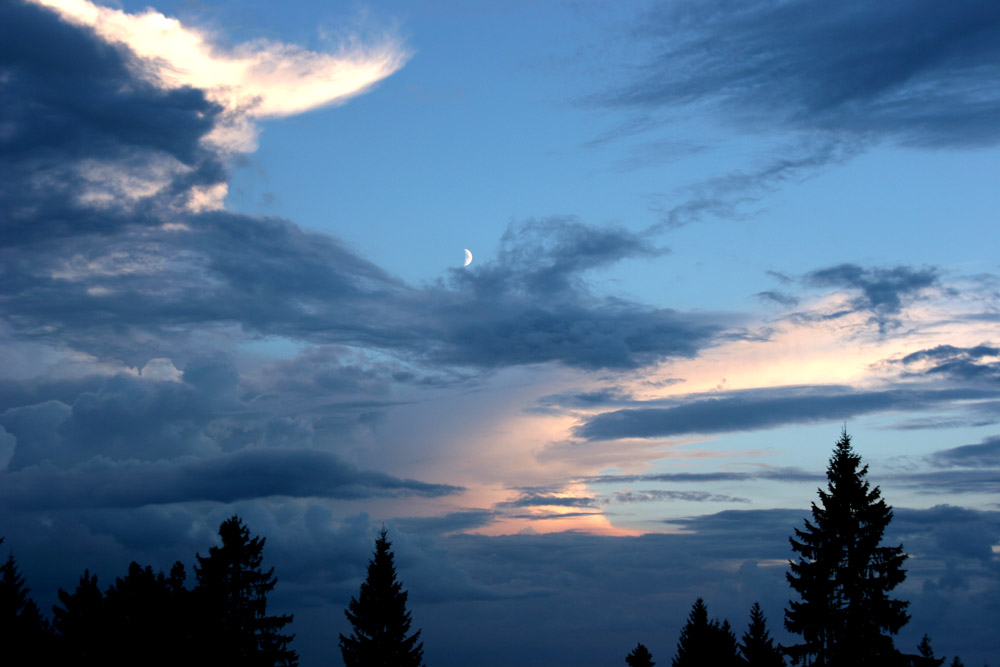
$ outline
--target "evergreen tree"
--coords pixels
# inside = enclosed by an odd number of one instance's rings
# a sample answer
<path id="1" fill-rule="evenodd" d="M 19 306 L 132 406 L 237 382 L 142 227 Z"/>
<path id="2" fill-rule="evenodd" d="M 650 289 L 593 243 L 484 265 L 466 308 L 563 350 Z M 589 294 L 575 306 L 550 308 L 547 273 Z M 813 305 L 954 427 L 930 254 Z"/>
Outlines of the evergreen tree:
<path id="1" fill-rule="evenodd" d="M 25 585 L 24 577 L 20 573 L 13 555 L 9 555 L 8 559 L 0 568 L 0 645 L 6 657 L 4 663 L 12 665 L 32 665 L 44 662 L 51 642 L 51 632 L 48 624 L 35 603 L 28 595 L 30 591 Z"/>
<path id="2" fill-rule="evenodd" d="M 145 665 L 168 665 L 191 664 L 196 658 L 191 648 L 193 631 L 189 592 L 184 586 L 185 572 L 182 563 L 175 563 L 168 578 L 161 572 L 155 574 L 150 566 L 143 567 L 132 561 L 126 576 L 117 578 L 114 585 L 106 591 L 103 603 L 103 618 L 110 636 L 109 661 L 110 665 L 134 665 L 137 656 L 143 655 Z M 151 653 L 151 647 L 158 647 Z"/>
<path id="3" fill-rule="evenodd" d="M 652 659 L 652 655 L 643 644 L 639 643 L 626 657 L 626 663 L 631 667 L 654 667 L 655 663 Z"/>
<path id="4" fill-rule="evenodd" d="M 740 652 L 749 667 L 785 667 L 785 661 L 780 649 L 774 645 L 766 626 L 766 619 L 759 605 L 756 601 L 752 607 L 748 630 L 744 633 L 740 647 Z"/>
<path id="5" fill-rule="evenodd" d="M 936 658 L 928 636 L 925 632 L 917 647 L 918 651 L 918 656 L 913 656 L 912 663 L 915 667 L 940 667 L 945 662 L 945 658 Z"/>
<path id="6" fill-rule="evenodd" d="M 61 605 L 53 606 L 54 616 L 53 626 L 57 634 L 57 650 L 61 664 L 87 667 L 107 664 L 108 643 L 107 632 L 107 625 L 104 621 L 103 596 L 97 584 L 97 575 L 90 575 L 89 570 L 85 570 L 74 593 L 70 594 L 60 588 L 57 593 Z"/>
<path id="7" fill-rule="evenodd" d="M 272 569 L 262 571 L 262 552 L 266 539 L 253 536 L 236 515 L 221 524 L 219 531 L 223 546 L 210 548 L 208 557 L 196 556 L 198 564 L 195 568 L 197 585 L 193 592 L 194 602 L 200 615 L 196 637 L 198 652 L 207 664 L 235 667 L 297 666 L 297 653 L 288 647 L 294 635 L 280 635 L 280 630 L 293 620 L 292 615 L 267 616 L 267 595 L 277 584 Z"/>
<path id="8" fill-rule="evenodd" d="M 965 667 L 964 664 L 958 656 L 955 656 L 949 666 L 950 667 Z"/>
<path id="9" fill-rule="evenodd" d="M 676 654 L 672 661 L 672 667 L 702 667 L 706 665 L 717 667 L 726 667 L 743 664 L 738 652 L 737 640 L 727 620 L 720 623 L 716 620 L 709 621 L 707 609 L 702 599 L 698 598 L 692 608 L 679 640 Z"/>
<path id="10" fill-rule="evenodd" d="M 906 602 L 890 599 L 888 593 L 905 579 L 903 547 L 879 547 L 885 529 L 892 517 L 892 511 L 882 498 L 878 487 L 872 488 L 866 480 L 867 468 L 851 447 L 850 438 L 844 429 L 827 467 L 828 488 L 818 490 L 821 506 L 812 503 L 812 522 L 805 520 L 805 530 L 794 529 L 795 537 L 790 539 L 793 550 L 799 554 L 798 562 L 791 561 L 787 580 L 800 597 L 801 601 L 791 601 L 785 612 L 785 627 L 791 632 L 802 636 L 804 642 L 786 649 L 794 664 L 833 666 L 840 665 L 884 665 L 897 661 L 898 656 L 891 638 L 909 619 Z"/>
<path id="11" fill-rule="evenodd" d="M 383 527 L 376 541 L 374 554 L 368 565 L 367 579 L 361 584 L 359 598 L 352 598 L 345 615 L 353 627 L 350 638 L 340 634 L 340 646 L 344 662 L 347 667 L 421 667 L 423 654 L 420 629 L 407 637 L 411 624 L 411 614 L 406 609 L 407 594 L 397 580 L 391 543 L 387 539 L 387 530 Z"/>

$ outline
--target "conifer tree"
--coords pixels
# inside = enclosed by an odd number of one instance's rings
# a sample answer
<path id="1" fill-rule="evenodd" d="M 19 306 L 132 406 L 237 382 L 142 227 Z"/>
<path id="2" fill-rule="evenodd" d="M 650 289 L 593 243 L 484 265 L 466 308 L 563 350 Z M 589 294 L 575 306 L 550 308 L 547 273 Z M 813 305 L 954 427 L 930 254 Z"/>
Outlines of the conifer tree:
<path id="1" fill-rule="evenodd" d="M 792 601 L 785 613 L 785 628 L 802 637 L 803 642 L 786 649 L 794 664 L 833 666 L 838 665 L 866 666 L 890 664 L 899 657 L 891 638 L 908 620 L 907 602 L 891 599 L 888 593 L 906 578 L 902 565 L 906 558 L 901 545 L 892 547 L 879 546 L 892 514 L 878 487 L 871 488 L 866 478 L 868 468 L 854 451 L 845 428 L 827 467 L 828 490 L 819 489 L 820 506 L 812 502 L 812 521 L 806 520 L 804 530 L 795 529 L 790 540 L 793 550 L 799 554 L 797 562 L 791 561 L 787 580 L 802 600 Z"/>
<path id="2" fill-rule="evenodd" d="M 626 663 L 631 667 L 654 667 L 655 663 L 652 659 L 652 655 L 644 644 L 638 643 L 636 647 L 626 657 Z"/>
<path id="3" fill-rule="evenodd" d="M 7 660 L 12 660 L 11 665 L 44 663 L 51 641 L 51 633 L 49 625 L 34 602 L 29 596 L 30 591 L 25 585 L 24 577 L 20 573 L 12 553 L 6 562 L 0 566 L 0 646 Z"/>
<path id="4" fill-rule="evenodd" d="M 353 627 L 350 637 L 340 634 L 340 646 L 344 662 L 347 667 L 366 667 L 383 666 L 404 667 L 422 667 L 423 645 L 419 640 L 420 630 L 408 636 L 411 624 L 411 613 L 405 609 L 408 594 L 397 580 L 391 543 L 387 539 L 387 530 L 383 527 L 376 541 L 374 554 L 368 565 L 366 580 L 361 585 L 359 598 L 352 598 L 345 615 Z"/>
<path id="5" fill-rule="evenodd" d="M 917 647 L 919 655 L 914 657 L 912 661 L 915 667 L 940 667 L 945 661 L 945 657 L 939 658 L 935 657 L 933 648 L 930 643 L 930 637 L 925 633 Z"/>
<path id="6" fill-rule="evenodd" d="M 53 625 L 57 635 L 57 650 L 61 664 L 85 667 L 107 664 L 108 643 L 107 638 L 107 625 L 104 621 L 103 596 L 97 584 L 97 575 L 91 575 L 86 569 L 72 594 L 59 588 L 58 597 L 61 604 L 53 607 L 54 615 Z"/>
<path id="7" fill-rule="evenodd" d="M 672 661 L 672 667 L 700 667 L 711 664 L 715 667 L 727 667 L 741 664 L 736 637 L 726 619 L 721 624 L 716 620 L 709 621 L 707 609 L 702 599 L 698 598 L 692 608 L 679 640 L 676 654 Z"/>
<path id="8" fill-rule="evenodd" d="M 134 561 L 129 565 L 127 576 L 117 578 L 114 584 L 105 592 L 103 604 L 103 619 L 109 635 L 110 665 L 134 665 L 137 656 L 144 656 L 145 665 L 168 665 L 193 664 L 198 657 L 192 650 L 191 644 L 194 630 L 190 605 L 190 592 L 184 587 L 185 573 L 183 565 L 179 562 L 175 563 L 168 578 L 163 572 L 154 573 L 151 566 L 142 567 Z"/>
<path id="9" fill-rule="evenodd" d="M 236 515 L 220 524 L 219 533 L 223 544 L 219 547 L 211 547 L 207 557 L 196 555 L 198 564 L 195 568 L 197 585 L 192 594 L 199 613 L 197 649 L 207 664 L 236 667 L 292 667 L 297 665 L 297 653 L 288 647 L 294 635 L 281 635 L 280 630 L 293 620 L 292 615 L 272 616 L 267 615 L 267 595 L 277 585 L 272 569 L 262 571 L 262 552 L 266 539 L 259 537 L 251 537 L 248 529 Z"/>
<path id="10" fill-rule="evenodd" d="M 747 630 L 742 637 L 742 642 L 740 646 L 740 652 L 749 667 L 785 667 L 785 661 L 780 649 L 774 645 L 766 626 L 766 619 L 760 607 L 759 603 L 755 602 L 751 610 L 750 622 Z"/>

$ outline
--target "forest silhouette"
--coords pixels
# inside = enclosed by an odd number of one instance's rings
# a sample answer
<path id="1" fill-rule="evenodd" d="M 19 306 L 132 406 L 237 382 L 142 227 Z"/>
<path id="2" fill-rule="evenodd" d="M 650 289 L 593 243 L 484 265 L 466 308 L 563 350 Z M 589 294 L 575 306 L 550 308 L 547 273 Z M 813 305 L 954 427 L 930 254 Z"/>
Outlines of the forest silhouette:
<path id="1" fill-rule="evenodd" d="M 0 644 L 6 657 L 2 664 L 14 666 L 43 664 L 114 667 L 139 664 L 232 667 L 296 667 L 299 657 L 291 645 L 294 635 L 284 632 L 294 616 L 268 614 L 267 597 L 278 583 L 273 569 L 262 570 L 265 538 L 254 536 L 235 514 L 219 526 L 220 546 L 210 547 L 207 556 L 196 555 L 193 586 L 188 587 L 186 569 L 178 560 L 166 575 L 132 561 L 127 572 L 102 592 L 96 577 L 86 569 L 72 592 L 60 589 L 51 621 L 35 605 L 12 553 L 0 568 Z M 790 561 L 786 578 L 793 594 L 785 611 L 784 627 L 799 639 L 788 647 L 774 643 L 760 605 L 753 603 L 746 630 L 739 640 L 728 620 L 710 619 L 705 600 L 696 599 L 681 633 L 670 667 L 777 667 L 788 664 L 815 667 L 937 667 L 947 659 L 936 656 L 926 633 L 913 654 L 896 648 L 892 638 L 909 621 L 908 602 L 892 598 L 891 591 L 905 579 L 903 546 L 883 546 L 883 534 L 892 518 L 892 509 L 866 479 L 868 473 L 845 430 L 836 444 L 827 468 L 827 488 L 818 490 L 819 503 L 812 502 L 810 518 L 788 538 L 797 559 Z M 344 610 L 353 632 L 340 636 L 341 657 L 347 667 L 424 667 L 420 630 L 410 633 L 412 618 L 406 607 L 408 594 L 398 580 L 387 530 L 382 526 L 358 596 Z M 641 642 L 624 657 L 629 667 L 652 667 L 657 663 Z M 950 667 L 963 666 L 955 655 Z"/>

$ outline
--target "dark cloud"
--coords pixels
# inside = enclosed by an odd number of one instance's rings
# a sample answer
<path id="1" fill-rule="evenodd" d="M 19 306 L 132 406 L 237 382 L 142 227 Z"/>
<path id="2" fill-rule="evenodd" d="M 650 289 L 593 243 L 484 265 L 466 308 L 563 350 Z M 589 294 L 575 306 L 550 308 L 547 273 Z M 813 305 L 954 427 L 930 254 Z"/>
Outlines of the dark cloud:
<path id="1" fill-rule="evenodd" d="M 782 425 L 825 421 L 838 422 L 854 416 L 881 412 L 914 410 L 970 398 L 984 398 L 991 394 L 971 389 L 852 391 L 846 388 L 828 386 L 791 389 L 747 390 L 725 394 L 717 398 L 697 398 L 671 407 L 633 408 L 601 413 L 575 428 L 576 436 L 592 440 L 606 440 L 633 437 L 648 438 L 665 437 L 695 433 L 719 433 L 756 430 Z"/>
<path id="2" fill-rule="evenodd" d="M 894 483 L 912 488 L 922 494 L 947 496 L 958 494 L 981 494 L 994 495 L 1000 493 L 1000 470 L 989 467 L 984 469 L 962 470 L 961 469 L 913 473 L 895 478 Z"/>
<path id="3" fill-rule="evenodd" d="M 225 176 L 220 160 L 200 142 L 213 127 L 221 110 L 192 87 L 164 91 L 137 74 L 141 69 L 126 51 L 101 42 L 93 34 L 60 21 L 51 11 L 23 2 L 5 2 L 0 9 L 0 65 L 5 129 L 0 135 L 0 199 L 4 204 L 3 229 L 5 246 L 42 241 L 50 244 L 59 237 L 114 231 L 124 223 L 116 209 L 75 207 L 70 203 L 85 197 L 92 182 L 85 177 L 91 173 L 97 181 L 109 177 L 98 170 L 106 164 L 118 164 L 117 173 L 139 173 L 157 164 L 171 163 L 183 167 L 184 175 L 176 186 L 208 185 L 222 182 Z M 129 224 L 160 224 L 147 210 L 132 210 Z"/>
<path id="4" fill-rule="evenodd" d="M 472 530 L 486 526 L 494 522 L 497 517 L 497 513 L 489 510 L 465 510 L 457 512 L 453 512 L 439 516 L 398 518 L 392 522 L 406 532 L 420 534 L 446 534 Z"/>
<path id="5" fill-rule="evenodd" d="M 938 277 L 937 270 L 930 268 L 918 269 L 902 266 L 891 268 L 866 268 L 853 264 L 842 264 L 809 272 L 805 277 L 805 282 L 810 285 L 822 287 L 837 287 L 860 290 L 861 296 L 853 300 L 852 304 L 855 309 L 872 312 L 877 321 L 884 327 L 892 323 L 891 316 L 899 313 L 905 301 L 910 300 L 923 290 L 936 284 Z"/>
<path id="6" fill-rule="evenodd" d="M 799 299 L 793 295 L 784 292 L 773 290 L 759 292 L 754 296 L 763 301 L 768 301 L 779 304 L 779 305 L 789 307 L 797 305 L 799 303 Z"/>
<path id="7" fill-rule="evenodd" d="M 799 0 L 780 3 L 745 0 L 716 4 L 685 2 L 661 3 L 644 17 L 642 34 L 654 41 L 654 54 L 631 80 L 604 101 L 645 110 L 708 103 L 753 126 L 771 129 L 778 123 L 791 128 L 887 138 L 904 145 L 962 147 L 991 145 L 1000 140 L 1000 97 L 991 85 L 1000 66 L 1000 9 L 986 1 L 944 5 L 930 1 L 893 0 L 874 4 L 854 0 L 829 6 Z"/>
<path id="8" fill-rule="evenodd" d="M 677 500 L 691 502 L 727 502 L 750 503 L 750 499 L 721 494 L 699 491 L 657 490 L 645 490 L 617 492 L 605 501 L 629 504 L 634 503 L 657 502 L 668 500 Z"/>
<path id="9" fill-rule="evenodd" d="M 959 380 L 1000 380 L 1000 348 L 984 345 L 967 348 L 956 347 L 949 345 L 940 345 L 935 347 L 918 351 L 905 356 L 897 362 L 914 369 L 910 373 L 916 375 L 942 375 Z"/>
<path id="10" fill-rule="evenodd" d="M 667 251 L 621 227 L 588 225 L 569 217 L 512 223 L 502 238 L 497 258 L 453 273 L 449 281 L 421 287 L 408 286 L 329 236 L 307 232 L 287 221 L 216 211 L 194 213 L 188 206 L 194 189 L 224 183 L 223 159 L 203 138 L 223 119 L 199 90 L 161 91 L 148 82 L 140 63 L 84 30 L 64 24 L 46 10 L 10 3 L 4 6 L 4 100 L 13 113 L 5 116 L 2 202 L 6 229 L 1 258 L 3 311 L 16 337 L 70 347 L 141 368 L 153 356 L 173 356 L 192 346 L 193 329 L 237 330 L 249 335 L 277 336 L 317 345 L 343 345 L 377 349 L 424 368 L 421 372 L 398 367 L 399 378 L 447 380 L 427 370 L 444 366 L 478 368 L 554 362 L 587 368 L 631 368 L 672 356 L 693 356 L 721 327 L 716 320 L 592 294 L 585 274 L 630 258 L 655 258 Z M 145 175 L 156 182 L 155 194 L 128 194 L 129 180 Z"/>
<path id="11" fill-rule="evenodd" d="M 106 459 L 94 459 L 71 469 L 58 469 L 49 465 L 41 465 L 3 474 L 3 483 L 0 498 L 7 508 L 33 511 L 63 508 L 106 507 L 118 508 L 201 501 L 230 503 L 239 500 L 277 496 L 353 499 L 384 495 L 412 494 L 435 497 L 459 492 L 461 487 L 400 479 L 378 472 L 359 469 L 342 461 L 332 454 L 318 450 L 249 449 L 239 452 L 204 458 L 190 458 L 144 463 L 135 461 L 113 462 Z"/>
<path id="12" fill-rule="evenodd" d="M 641 482 L 660 482 L 673 483 L 730 481 L 748 481 L 762 479 L 778 481 L 805 482 L 814 482 L 824 480 L 826 475 L 818 473 L 811 473 L 795 468 L 773 468 L 763 467 L 750 472 L 670 473 L 600 475 L 583 478 L 578 481 L 590 484 L 621 484 Z"/>
<path id="13" fill-rule="evenodd" d="M 598 505 L 593 497 L 586 497 L 560 496 L 549 494 L 524 494 L 517 499 L 510 501 L 505 501 L 497 503 L 494 507 L 501 508 L 517 508 L 551 506 L 556 506 L 586 508 L 596 507 Z"/>
<path id="14" fill-rule="evenodd" d="M 1000 436 L 995 436 L 986 439 L 977 444 L 964 445 L 936 452 L 927 458 L 933 465 L 943 467 L 970 467 L 977 468 L 1000 467 Z"/>
<path id="15" fill-rule="evenodd" d="M 538 399 L 535 407 L 529 408 L 529 411 L 545 413 L 558 412 L 567 409 L 592 409 L 596 407 L 602 407 L 628 405 L 632 404 L 633 398 L 620 387 L 607 387 L 602 389 L 586 392 L 571 392 L 547 395 Z"/>
<path id="16" fill-rule="evenodd" d="M 236 397 L 238 375 L 228 359 L 214 357 L 193 360 L 186 368 L 181 382 L 157 381 L 126 375 L 117 375 L 106 379 L 96 390 L 79 393 L 69 404 L 54 400 L 10 409 L 0 415 L 0 424 L 18 440 L 8 468 L 14 471 L 43 462 L 63 469 L 98 456 L 114 460 L 151 461 L 192 454 L 203 454 L 218 450 L 218 441 L 209 434 L 209 426 L 214 419 L 241 406 Z"/>

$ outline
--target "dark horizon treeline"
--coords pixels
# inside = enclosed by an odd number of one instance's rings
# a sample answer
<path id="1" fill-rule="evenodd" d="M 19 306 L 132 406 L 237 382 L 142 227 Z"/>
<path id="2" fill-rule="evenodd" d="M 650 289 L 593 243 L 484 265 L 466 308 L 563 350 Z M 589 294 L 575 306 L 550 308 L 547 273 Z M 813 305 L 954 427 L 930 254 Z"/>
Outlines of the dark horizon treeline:
<path id="1" fill-rule="evenodd" d="M 0 662 L 12 666 L 46 664 L 112 667 L 141 665 L 185 665 L 223 667 L 296 667 L 298 658 L 289 645 L 294 635 L 281 634 L 281 629 L 292 621 L 292 615 L 268 616 L 265 598 L 277 583 L 272 570 L 260 569 L 265 538 L 252 537 L 237 515 L 220 524 L 221 547 L 211 547 L 207 556 L 196 555 L 194 587 L 186 588 L 187 573 L 181 561 L 175 562 L 168 575 L 132 561 L 125 576 L 117 578 L 103 593 L 95 575 L 86 569 L 72 593 L 59 589 L 51 623 L 38 611 L 11 554 L 0 573 L 0 650 L 7 656 Z"/>
<path id="2" fill-rule="evenodd" d="M 220 525 L 221 547 L 211 547 L 207 556 L 196 555 L 194 587 L 188 588 L 185 568 L 178 560 L 167 575 L 132 561 L 126 574 L 102 592 L 95 576 L 86 570 L 72 593 L 60 589 L 51 624 L 32 600 L 12 554 L 0 568 L 0 663 L 11 666 L 45 664 L 112 667 L 131 665 L 184 665 L 222 667 L 297 667 L 298 655 L 289 645 L 295 635 L 281 633 L 293 615 L 272 616 L 267 614 L 267 595 L 277 584 L 272 569 L 262 571 L 263 537 L 253 537 L 236 515 Z M 789 539 L 798 561 L 790 561 L 786 579 L 798 598 L 789 601 L 783 625 L 802 642 L 789 646 L 775 645 L 758 602 L 753 604 L 747 629 L 739 641 L 728 620 L 710 619 L 705 601 L 698 597 L 681 632 L 671 667 L 783 667 L 787 663 L 812 667 L 940 667 L 946 660 L 935 656 L 926 633 L 914 654 L 897 650 L 891 638 L 909 621 L 908 602 L 890 598 L 890 591 L 905 579 L 903 548 L 880 545 L 893 511 L 866 479 L 867 471 L 844 430 L 827 467 L 828 487 L 818 490 L 820 504 L 812 503 L 812 518 Z M 383 665 L 423 667 L 420 631 L 411 634 L 406 592 L 396 577 L 391 546 L 383 526 L 358 597 L 344 611 L 354 630 L 350 636 L 340 635 L 341 658 L 351 667 Z M 641 642 L 624 658 L 629 667 L 654 667 L 653 656 Z M 963 667 L 955 655 L 950 667 Z"/>

